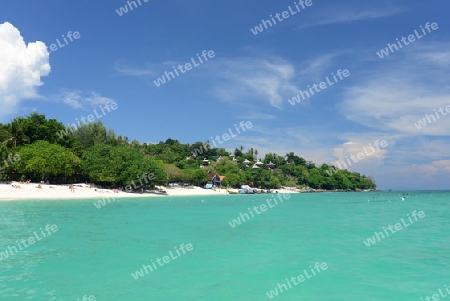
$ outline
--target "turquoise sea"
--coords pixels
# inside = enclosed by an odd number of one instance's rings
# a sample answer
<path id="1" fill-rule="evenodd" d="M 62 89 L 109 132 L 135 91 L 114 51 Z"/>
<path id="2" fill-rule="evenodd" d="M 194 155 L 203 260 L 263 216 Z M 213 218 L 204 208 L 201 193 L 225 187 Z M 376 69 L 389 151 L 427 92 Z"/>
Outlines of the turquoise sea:
<path id="1" fill-rule="evenodd" d="M 217 197 L 174 197 L 119 200 L 98 209 L 93 205 L 94 200 L 66 201 L 22 201 L 0 202 L 0 252 L 4 253 L 0 265 L 0 300 L 61 300 L 68 301 L 83 300 L 158 300 L 214 301 L 227 300 L 276 300 L 403 301 L 420 300 L 435 294 L 445 294 L 445 288 L 450 286 L 450 192 L 411 192 L 403 192 L 298 194 L 261 212 L 240 225 L 230 226 L 230 222 L 242 213 L 250 214 L 248 208 L 267 203 L 266 199 L 275 195 L 229 195 Z M 409 225 L 367 247 L 363 241 L 391 225 L 401 223 L 401 219 Z M 15 252 L 13 246 L 30 237 L 36 237 L 35 242 Z M 310 276 L 288 288 L 287 280 L 306 273 Z M 313 275 L 311 270 L 317 262 L 326 264 L 327 268 Z M 147 264 L 147 273 L 136 280 L 131 274 L 141 269 Z M 57 232 L 46 231 L 45 225 L 57 225 Z M 281 287 L 284 291 L 270 297 L 267 293 Z M 423 210 L 424 217 L 415 220 L 412 215 Z M 5 258 L 5 253 L 8 248 L 14 253 Z M 40 229 L 53 234 L 43 237 Z M 182 249 L 181 244 L 192 246 L 190 250 Z M 158 267 L 150 271 L 151 263 Z"/>

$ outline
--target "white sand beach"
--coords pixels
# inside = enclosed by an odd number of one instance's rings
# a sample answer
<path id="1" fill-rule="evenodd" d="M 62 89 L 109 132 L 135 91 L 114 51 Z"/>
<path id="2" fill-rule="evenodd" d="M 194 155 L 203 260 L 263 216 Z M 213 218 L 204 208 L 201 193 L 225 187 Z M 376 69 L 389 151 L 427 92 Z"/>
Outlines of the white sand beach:
<path id="1" fill-rule="evenodd" d="M 150 193 L 128 193 L 118 190 L 90 188 L 90 186 L 85 184 L 74 184 L 74 192 L 71 192 L 69 185 L 49 185 L 41 184 L 39 189 L 38 187 L 39 183 L 21 184 L 13 181 L 11 184 L 0 184 L 0 201 L 19 200 L 51 200 L 82 199 L 91 198 L 98 199 L 110 197 L 121 198 L 163 197 L 166 196 L 201 196 L 224 195 L 228 192 L 224 189 L 204 189 L 200 187 L 189 187 L 185 188 L 177 187 L 159 187 L 166 191 L 168 195 L 161 195 Z M 281 189 L 277 189 L 278 193 L 296 193 L 293 191 Z"/>

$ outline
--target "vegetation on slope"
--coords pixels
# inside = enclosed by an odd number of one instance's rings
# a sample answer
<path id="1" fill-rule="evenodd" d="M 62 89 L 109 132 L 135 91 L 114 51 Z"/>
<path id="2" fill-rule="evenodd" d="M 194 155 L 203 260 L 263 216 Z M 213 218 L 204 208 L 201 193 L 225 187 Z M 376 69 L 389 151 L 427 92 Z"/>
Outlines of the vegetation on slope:
<path id="1" fill-rule="evenodd" d="M 215 173 L 225 177 L 222 186 L 236 186 L 247 184 L 263 188 L 278 188 L 282 186 L 307 186 L 317 189 L 339 189 L 350 190 L 376 188 L 373 179 L 358 173 L 340 170 L 326 164 L 318 166 L 290 152 L 283 156 L 270 153 L 259 159 L 265 164 L 258 168 L 251 168 L 257 160 L 258 151 L 253 149 L 245 151 L 243 145 L 235 149 L 231 154 L 223 148 L 211 148 L 208 141 L 204 143 L 184 144 L 172 139 L 156 144 L 142 144 L 135 140 L 130 142 L 127 137 L 118 136 L 111 130 L 107 130 L 101 122 L 84 124 L 76 129 L 69 130 L 63 124 L 54 119 L 46 119 L 45 115 L 34 113 L 28 116 L 16 118 L 8 124 L 0 124 L 0 180 L 17 180 L 48 181 L 52 183 L 66 183 L 87 182 L 108 187 L 120 187 L 134 183 L 144 175 L 153 174 L 152 180 L 144 183 L 145 189 L 171 182 L 183 182 L 201 186 L 210 179 L 210 174 Z M 210 164 L 201 168 L 204 158 L 208 159 Z M 272 170 L 267 166 L 271 161 L 275 166 Z M 248 166 L 243 163 L 246 159 L 252 162 Z"/>

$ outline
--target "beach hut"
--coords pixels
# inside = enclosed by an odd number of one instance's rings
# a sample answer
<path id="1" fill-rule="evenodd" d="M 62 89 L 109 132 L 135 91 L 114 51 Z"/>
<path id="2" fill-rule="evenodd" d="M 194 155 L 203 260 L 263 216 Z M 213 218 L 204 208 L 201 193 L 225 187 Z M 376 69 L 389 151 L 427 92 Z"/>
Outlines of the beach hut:
<path id="1" fill-rule="evenodd" d="M 205 166 L 209 165 L 210 164 L 209 160 L 205 157 L 202 162 L 202 165 Z"/>
<path id="2" fill-rule="evenodd" d="M 209 173 L 210 182 L 211 182 L 213 187 L 215 187 L 219 185 L 221 188 L 222 184 L 222 180 L 226 177 L 224 176 L 220 176 L 219 174 L 215 173 Z"/>

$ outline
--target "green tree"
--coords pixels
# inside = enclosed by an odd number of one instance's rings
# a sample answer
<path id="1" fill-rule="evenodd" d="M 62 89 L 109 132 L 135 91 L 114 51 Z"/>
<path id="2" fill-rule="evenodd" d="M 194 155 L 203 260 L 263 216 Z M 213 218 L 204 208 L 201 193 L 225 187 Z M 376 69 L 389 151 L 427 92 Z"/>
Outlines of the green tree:
<path id="1" fill-rule="evenodd" d="M 196 169 L 189 172 L 189 181 L 195 185 L 200 186 L 205 183 L 209 180 L 209 175 L 202 169 Z"/>
<path id="2" fill-rule="evenodd" d="M 174 152 L 169 148 L 165 148 L 162 152 L 158 157 L 165 163 L 169 164 L 173 164 L 178 158 L 177 154 Z"/>
<path id="3" fill-rule="evenodd" d="M 22 146 L 18 149 L 17 153 L 20 157 L 19 161 L 14 163 L 14 168 L 17 172 L 33 179 L 46 180 L 51 176 L 56 177 L 63 177 L 63 179 L 74 175 L 80 166 L 80 158 L 79 158 L 69 150 L 59 145 L 50 143 L 46 141 L 38 141 L 33 144 Z"/>
<path id="4" fill-rule="evenodd" d="M 53 144 L 59 144 L 63 146 L 69 148 L 73 146 L 74 140 L 71 135 L 57 135 L 65 130 L 64 124 L 54 119 L 46 119 L 45 115 L 34 112 L 30 115 L 20 120 L 21 127 L 30 144 L 42 140 L 47 141 Z"/>
<path id="5" fill-rule="evenodd" d="M 93 146 L 101 144 L 107 144 L 109 139 L 108 138 L 108 132 L 105 126 L 101 121 L 98 121 L 94 123 L 87 123 L 80 126 L 73 132 L 73 136 L 75 139 L 79 148 L 82 150 L 87 149 Z"/>
<path id="6" fill-rule="evenodd" d="M 109 184 L 117 187 L 120 185 L 129 185 L 135 183 L 145 175 L 153 173 L 155 178 L 149 183 L 144 183 L 144 187 L 154 187 L 154 185 L 159 185 L 167 183 L 167 176 L 161 164 L 152 158 L 146 157 L 138 150 L 125 146 L 119 146 L 115 147 L 103 144 L 99 144 L 88 149 L 83 152 L 81 165 L 83 173 L 87 175 L 91 181 L 100 183 Z"/>
<path id="7" fill-rule="evenodd" d="M 238 174 L 227 172 L 226 174 L 225 172 L 225 177 L 223 181 L 223 185 L 227 186 L 228 185 L 235 187 L 240 187 L 240 186 L 242 183 L 242 177 Z"/>
<path id="8" fill-rule="evenodd" d="M 175 181 L 181 181 L 185 179 L 185 177 L 183 171 L 179 168 L 172 164 L 164 164 L 163 167 L 168 177 L 168 181 L 170 182 Z"/>
<path id="9" fill-rule="evenodd" d="M 325 164 L 316 167 L 314 163 L 289 152 L 283 157 L 273 153 L 266 154 L 261 168 L 255 169 L 246 166 L 243 161 L 248 158 L 253 164 L 258 155 L 258 151 L 252 147 L 245 153 L 242 145 L 233 151 L 237 161 L 232 161 L 227 151 L 223 148 L 211 147 L 211 141 L 183 144 L 177 140 L 169 138 L 156 144 L 141 144 L 136 140 L 130 141 L 128 137 L 116 136 L 113 130 L 108 129 L 99 121 L 82 125 L 76 129 L 70 130 L 61 123 L 54 119 L 47 120 L 43 114 L 34 113 L 25 117 L 17 117 L 7 124 L 0 124 L 0 157 L 18 152 L 25 152 L 23 163 L 11 166 L 4 170 L 2 178 L 6 177 L 5 171 L 11 176 L 20 172 L 39 178 L 44 177 L 55 177 L 61 181 L 84 180 L 88 179 L 99 184 L 116 185 L 128 185 L 140 180 L 144 174 L 154 173 L 155 177 L 147 185 L 165 184 L 169 178 L 171 181 L 186 180 L 196 184 L 202 184 L 210 178 L 205 170 L 227 176 L 224 183 L 235 186 L 252 182 L 256 187 L 273 188 L 283 185 L 308 185 L 314 188 L 339 189 L 367 189 L 376 187 L 374 180 L 370 177 L 346 170 L 339 170 Z M 211 163 L 204 169 L 199 169 L 205 156 Z M 266 165 L 270 162 L 275 163 L 275 170 L 270 171 Z M 196 152 L 197 158 L 192 159 L 192 152 Z M 51 151 L 54 158 L 48 158 Z M 78 173 L 78 165 L 82 174 Z M 42 144 L 45 140 L 49 144 Z"/>
<path id="10" fill-rule="evenodd" d="M 3 144 L 11 148 L 15 148 L 19 145 L 23 145 L 24 144 L 29 143 L 30 139 L 26 136 L 23 128 L 22 123 L 23 118 L 20 117 L 16 118 L 10 123 L 6 125 L 3 125 L 0 131 L 0 138 Z"/>

